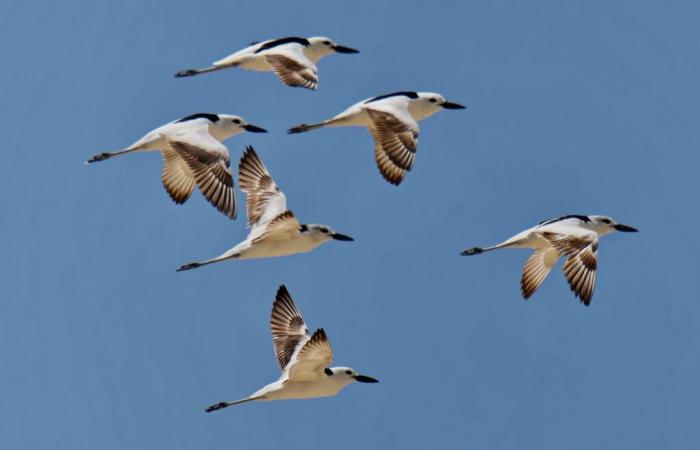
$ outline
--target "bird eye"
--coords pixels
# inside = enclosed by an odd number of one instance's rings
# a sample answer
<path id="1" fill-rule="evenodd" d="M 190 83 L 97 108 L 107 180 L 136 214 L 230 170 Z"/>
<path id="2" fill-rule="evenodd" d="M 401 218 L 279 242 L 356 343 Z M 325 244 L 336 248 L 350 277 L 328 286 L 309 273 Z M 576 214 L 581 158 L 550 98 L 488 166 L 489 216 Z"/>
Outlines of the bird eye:
<path id="1" fill-rule="evenodd" d="M 241 124 L 241 120 L 237 119 L 234 119 L 231 121 L 235 124 Z"/>
<path id="2" fill-rule="evenodd" d="M 328 229 L 323 227 L 319 229 L 322 233 L 328 233 Z"/>
<path id="3" fill-rule="evenodd" d="M 330 41 L 326 41 L 328 40 L 322 42 L 324 43 L 322 44 L 327 45 L 331 45 Z"/>
<path id="4" fill-rule="evenodd" d="M 438 100 L 434 98 L 430 98 L 429 101 L 429 102 L 434 103 Z"/>
<path id="5" fill-rule="evenodd" d="M 351 370 L 347 370 L 344 372 L 348 375 L 351 375 L 352 373 L 352 371 Z"/>
<path id="6" fill-rule="evenodd" d="M 329 368 L 325 368 L 324 371 L 325 374 L 329 376 L 333 375 L 332 369 L 331 371 Z"/>

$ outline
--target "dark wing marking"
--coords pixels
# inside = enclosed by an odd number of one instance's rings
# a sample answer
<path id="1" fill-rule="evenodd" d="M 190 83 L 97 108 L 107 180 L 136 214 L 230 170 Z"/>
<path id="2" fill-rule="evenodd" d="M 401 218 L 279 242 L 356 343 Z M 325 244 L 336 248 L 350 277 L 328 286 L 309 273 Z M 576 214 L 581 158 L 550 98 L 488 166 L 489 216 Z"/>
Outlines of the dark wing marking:
<path id="1" fill-rule="evenodd" d="M 281 369 L 284 370 L 301 341 L 308 338 L 309 334 L 307 327 L 291 296 L 286 288 L 283 284 L 277 291 L 276 299 L 273 304 L 270 320 L 270 326 L 273 339 L 273 346 L 275 354 Z"/>
<path id="2" fill-rule="evenodd" d="M 310 42 L 306 38 L 300 37 L 286 37 L 269 41 L 264 44 L 257 49 L 256 49 L 254 53 L 259 53 L 265 50 L 289 43 L 297 43 L 305 47 L 310 45 Z"/>

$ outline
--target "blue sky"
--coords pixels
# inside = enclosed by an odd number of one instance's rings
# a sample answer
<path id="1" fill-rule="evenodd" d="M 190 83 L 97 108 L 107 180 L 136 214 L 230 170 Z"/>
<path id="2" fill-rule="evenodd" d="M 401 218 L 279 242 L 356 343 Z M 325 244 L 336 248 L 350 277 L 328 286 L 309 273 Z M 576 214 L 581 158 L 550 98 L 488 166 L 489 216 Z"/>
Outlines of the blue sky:
<path id="1" fill-rule="evenodd" d="M 0 6 L 3 69 L 0 73 L 0 135 L 5 153 L 0 175 L 3 292 L 0 315 L 0 447 L 8 449 L 304 448 L 685 449 L 698 445 L 700 309 L 697 291 L 700 84 L 698 3 L 681 1 L 563 2 L 279 2 L 2 2 Z M 280 259 L 221 264 L 186 273 L 174 272 L 181 263 L 221 253 L 245 236 L 245 220 L 228 221 L 197 194 L 183 207 L 170 202 L 160 183 L 161 158 L 156 154 L 134 155 L 88 167 L 82 161 L 97 152 L 122 148 L 160 124 L 200 110 L 239 114 L 271 131 L 268 135 L 240 135 L 227 142 L 235 162 L 247 144 L 254 145 L 285 192 L 291 209 L 304 221 L 326 223 L 356 238 L 354 243 L 330 243 L 309 254 Z M 210 403 L 245 396 L 279 376 L 266 323 L 275 292 L 281 282 L 287 285 L 311 328 L 325 327 L 333 344 L 337 365 L 349 365 L 382 381 L 376 385 L 351 385 L 337 397 L 320 400 L 248 404 L 210 415 L 201 410 Z M 568 213 L 607 214 L 639 228 L 641 233 L 610 235 L 601 241 L 597 289 L 589 309 L 573 298 L 558 267 L 530 301 L 520 299 L 518 279 L 528 252 L 513 250 L 471 258 L 457 256 L 467 246 L 493 244 L 543 219 Z M 329 117 L 360 99 L 397 90 L 431 90 L 470 107 L 465 111 L 446 111 L 423 121 L 416 165 L 399 189 L 384 183 L 374 165 L 370 135 L 363 129 L 335 129 L 287 137 L 288 126 Z M 230 70 L 189 79 L 173 79 L 175 71 L 207 64 L 253 41 L 278 36 L 322 34 L 361 50 L 360 55 L 338 55 L 321 61 L 318 92 L 283 87 L 272 75 Z"/>

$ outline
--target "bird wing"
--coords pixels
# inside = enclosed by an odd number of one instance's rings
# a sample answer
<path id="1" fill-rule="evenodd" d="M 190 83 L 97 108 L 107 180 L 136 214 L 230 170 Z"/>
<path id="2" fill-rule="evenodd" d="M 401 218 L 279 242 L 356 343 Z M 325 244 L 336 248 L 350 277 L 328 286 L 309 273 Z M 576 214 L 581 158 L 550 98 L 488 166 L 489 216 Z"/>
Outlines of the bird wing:
<path id="1" fill-rule="evenodd" d="M 549 240 L 561 256 L 568 256 L 562 268 L 572 291 L 585 305 L 589 305 L 592 298 L 596 278 L 597 264 L 598 234 L 594 232 L 571 227 L 569 231 L 564 235 L 555 236 L 559 233 L 544 233 L 545 238 Z M 548 235 L 556 235 L 548 237 Z"/>
<path id="2" fill-rule="evenodd" d="M 270 323 L 270 327 L 273 339 L 273 346 L 276 357 L 282 371 L 284 371 L 296 350 L 307 342 L 311 338 L 306 325 L 291 296 L 286 287 L 283 284 L 278 290 L 271 312 Z"/>
<path id="3" fill-rule="evenodd" d="M 307 58 L 303 51 L 301 45 L 286 45 L 275 48 L 265 55 L 266 60 L 277 76 L 285 85 L 293 87 L 301 87 L 313 90 L 317 89 L 318 80 L 317 69 L 314 63 Z"/>
<path id="4" fill-rule="evenodd" d="M 410 116 L 407 110 L 396 108 L 385 107 L 381 109 L 365 108 L 371 121 L 369 129 L 375 142 L 375 159 L 378 167 L 384 178 L 389 182 L 396 185 L 400 184 L 407 172 L 411 170 L 415 160 L 419 131 L 418 123 Z"/>
<path id="5" fill-rule="evenodd" d="M 229 167 L 230 163 L 228 149 L 221 143 L 212 137 L 204 126 L 186 133 L 181 133 L 168 137 L 166 147 L 174 152 L 184 161 L 191 171 L 200 190 L 207 200 L 220 211 L 232 219 L 236 217 L 236 202 L 233 178 Z"/>
<path id="6" fill-rule="evenodd" d="M 162 154 L 164 162 L 162 173 L 162 181 L 165 188 L 172 200 L 178 204 L 182 204 L 188 200 L 194 190 L 195 182 L 195 178 L 193 173 L 184 160 L 178 156 L 176 152 L 168 147 L 162 149 Z"/>
<path id="7" fill-rule="evenodd" d="M 264 239 L 269 240 L 285 240 L 289 239 L 291 234 L 298 233 L 301 225 L 291 211 L 287 210 L 270 221 L 264 228 L 264 230 L 261 229 L 253 240 L 254 243 Z"/>
<path id="8" fill-rule="evenodd" d="M 533 252 L 525 263 L 521 279 L 521 289 L 523 297 L 527 300 L 536 291 L 559 259 L 559 252 L 553 247 L 545 247 L 547 248 L 538 249 Z"/>
<path id="9" fill-rule="evenodd" d="M 292 357 L 287 367 L 286 371 L 287 379 L 294 381 L 306 381 L 318 378 L 322 374 L 324 369 L 331 363 L 333 359 L 332 348 L 324 330 L 322 328 L 315 331 L 311 338 L 302 345 Z"/>
<path id="10" fill-rule="evenodd" d="M 276 184 L 255 151 L 252 146 L 248 146 L 244 152 L 239 164 L 239 177 L 240 189 L 247 194 L 247 205 L 248 225 L 252 228 L 251 235 L 259 236 L 272 221 L 287 211 L 285 195 Z"/>

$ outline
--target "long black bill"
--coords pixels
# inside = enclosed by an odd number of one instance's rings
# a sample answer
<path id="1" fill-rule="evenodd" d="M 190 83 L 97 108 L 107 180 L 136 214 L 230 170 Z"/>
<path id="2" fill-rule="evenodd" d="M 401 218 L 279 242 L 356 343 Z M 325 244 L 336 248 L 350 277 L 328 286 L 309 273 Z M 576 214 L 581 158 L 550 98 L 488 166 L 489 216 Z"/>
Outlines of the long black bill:
<path id="1" fill-rule="evenodd" d="M 352 237 L 338 233 L 333 233 L 332 238 L 336 240 L 343 241 L 354 241 L 354 239 Z"/>
<path id="2" fill-rule="evenodd" d="M 263 128 L 255 126 L 256 125 L 247 124 L 243 126 L 244 129 L 249 132 L 260 133 L 267 133 L 267 130 L 263 129 Z"/>
<path id="3" fill-rule="evenodd" d="M 358 375 L 354 377 L 357 382 L 368 383 L 376 383 L 380 381 L 376 379 L 368 376 L 362 375 Z"/>
<path id="4" fill-rule="evenodd" d="M 618 231 L 625 232 L 638 232 L 638 229 L 632 227 L 627 225 L 622 224 L 618 224 L 613 227 Z"/>
<path id="5" fill-rule="evenodd" d="M 339 45 L 335 45 L 333 48 L 336 52 L 340 53 L 349 54 L 354 54 L 359 53 L 359 51 L 355 49 L 348 47 Z"/>
<path id="6" fill-rule="evenodd" d="M 466 106 L 464 106 L 460 104 L 452 102 L 445 101 L 441 106 L 446 109 L 466 109 Z"/>

